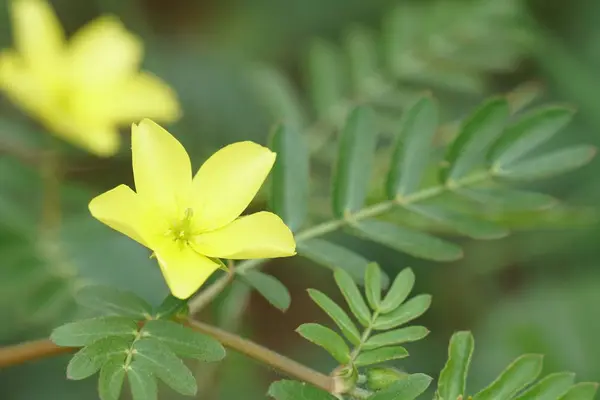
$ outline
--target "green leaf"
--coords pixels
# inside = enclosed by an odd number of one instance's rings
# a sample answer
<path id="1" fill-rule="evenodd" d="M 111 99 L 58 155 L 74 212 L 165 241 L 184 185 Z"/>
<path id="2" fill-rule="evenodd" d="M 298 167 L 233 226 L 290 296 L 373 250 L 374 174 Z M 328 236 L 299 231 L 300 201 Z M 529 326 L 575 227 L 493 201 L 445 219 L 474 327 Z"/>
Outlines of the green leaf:
<path id="1" fill-rule="evenodd" d="M 365 274 L 365 291 L 367 299 L 369 304 L 373 310 L 378 310 L 380 306 L 381 300 L 381 270 L 377 264 L 373 262 L 368 264 Z"/>
<path id="2" fill-rule="evenodd" d="M 128 379 L 133 399 L 134 400 L 156 400 L 158 397 L 157 384 L 154 375 L 146 362 L 142 360 L 134 360 L 129 366 L 127 370 Z"/>
<path id="3" fill-rule="evenodd" d="M 464 122 L 456 139 L 450 146 L 445 159 L 449 167 L 442 169 L 442 181 L 456 181 L 460 180 L 470 173 L 484 161 L 486 152 L 503 131 L 509 115 L 509 108 L 506 100 L 502 98 L 494 98 L 486 102 L 477 110 Z"/>
<path id="4" fill-rule="evenodd" d="M 322 347 L 330 353 L 336 360 L 342 364 L 347 364 L 350 360 L 350 350 L 347 345 L 341 337 L 331 329 L 315 323 L 307 323 L 298 327 L 296 331 L 306 339 L 317 345 Z"/>
<path id="5" fill-rule="evenodd" d="M 372 166 L 374 158 L 377 137 L 375 116 L 372 110 L 366 107 L 357 107 L 350 113 L 340 137 L 338 156 L 335 167 L 333 182 L 333 210 L 336 217 L 342 218 L 348 213 L 356 212 L 363 207 L 370 181 Z"/>
<path id="6" fill-rule="evenodd" d="M 512 189 L 501 187 L 486 188 L 482 187 L 479 188 L 475 187 L 461 187 L 456 190 L 457 193 L 483 205 L 497 207 L 509 210 L 541 210 L 550 208 L 557 204 L 557 200 L 553 197 L 545 194 Z"/>
<path id="7" fill-rule="evenodd" d="M 136 352 L 134 360 L 141 363 L 149 370 L 174 390 L 182 394 L 191 396 L 196 394 L 197 390 L 196 380 L 186 365 L 166 346 L 159 341 L 153 338 L 144 338 L 135 342 L 134 349 Z"/>
<path id="8" fill-rule="evenodd" d="M 300 255 L 329 268 L 333 271 L 337 268 L 342 268 L 351 275 L 354 281 L 360 284 L 364 284 L 364 278 L 366 267 L 369 261 L 360 255 L 345 248 L 324 240 L 318 239 L 309 239 L 311 240 L 302 241 L 297 244 L 297 250 Z M 382 272 L 382 285 L 385 289 L 389 284 L 389 278 Z"/>
<path id="9" fill-rule="evenodd" d="M 474 396 L 472 400 L 492 400 L 510 398 L 535 380 L 541 372 L 543 361 L 543 356 L 534 354 L 528 354 L 518 358 L 509 365 L 494 382 Z"/>
<path id="10" fill-rule="evenodd" d="M 98 387 L 99 396 L 101 400 L 119 400 L 124 380 L 125 375 L 124 360 L 113 359 L 103 364 L 99 374 Z"/>
<path id="11" fill-rule="evenodd" d="M 286 224 L 293 231 L 297 231 L 303 223 L 307 214 L 307 206 L 309 191 L 309 156 L 307 147 L 303 137 L 298 130 L 288 125 L 278 125 L 275 129 L 271 141 L 271 147 L 278 155 L 272 171 L 272 187 L 270 201 L 270 207 Z"/>
<path id="12" fill-rule="evenodd" d="M 373 326 L 375 330 L 386 330 L 394 328 L 413 320 L 422 315 L 431 305 L 431 295 L 423 294 L 414 297 L 390 313 L 378 317 Z"/>
<path id="13" fill-rule="evenodd" d="M 242 279 L 256 290 L 272 305 L 282 311 L 286 311 L 289 307 L 291 302 L 291 298 L 288 289 L 278 280 L 272 276 L 255 270 L 253 271 L 247 271 L 240 275 Z"/>
<path id="14" fill-rule="evenodd" d="M 465 331 L 454 333 L 451 339 L 448 350 L 448 359 L 440 374 L 437 392 L 442 399 L 456 399 L 460 396 L 465 396 L 466 382 L 474 347 L 474 339 L 471 332 Z"/>
<path id="15" fill-rule="evenodd" d="M 101 286 L 87 286 L 80 290 L 76 296 L 76 301 L 83 306 L 108 313 L 133 318 L 137 318 L 141 320 L 146 319 L 152 314 L 152 307 L 145 301 L 136 295 L 130 292 L 125 292 L 111 287 Z"/>
<path id="16" fill-rule="evenodd" d="M 363 346 L 363 350 L 370 350 L 386 346 L 403 344 L 404 343 L 417 341 L 423 339 L 429 334 L 429 330 L 422 326 L 410 326 L 375 335 L 368 339 Z"/>
<path id="17" fill-rule="evenodd" d="M 304 383 L 290 380 L 281 380 L 270 384 L 267 395 L 277 400 L 338 400 L 334 396 L 322 390 Z"/>
<path id="18" fill-rule="evenodd" d="M 336 324 L 348 340 L 356 346 L 360 341 L 360 334 L 358 330 L 347 314 L 345 313 L 343 309 L 326 295 L 318 290 L 312 289 L 308 289 L 309 296 Z"/>
<path id="19" fill-rule="evenodd" d="M 339 268 L 334 271 L 334 278 L 351 311 L 361 324 L 366 327 L 370 325 L 371 321 L 371 314 L 364 300 L 355 283 L 347 272 Z"/>
<path id="20" fill-rule="evenodd" d="M 598 383 L 592 382 L 583 382 L 575 385 L 565 394 L 558 400 L 592 400 L 595 398 L 598 387 Z"/>
<path id="21" fill-rule="evenodd" d="M 123 364 L 126 356 L 133 342 L 133 336 L 130 340 L 120 337 L 106 337 L 95 342 L 79 350 L 71 359 L 67 367 L 67 378 L 73 380 L 79 380 L 84 379 L 96 373 L 108 359 L 116 358 L 120 358 Z"/>
<path id="22" fill-rule="evenodd" d="M 388 198 L 393 199 L 399 196 L 406 196 L 416 191 L 420 186 L 423 175 L 429 163 L 429 156 L 438 121 L 438 112 L 434 101 L 429 95 L 423 95 L 404 112 L 397 137 L 390 168 L 387 178 L 386 190 Z"/>
<path id="23" fill-rule="evenodd" d="M 89 345 L 97 340 L 110 336 L 135 337 L 138 332 L 138 327 L 136 321 L 122 317 L 114 317 L 103 317 L 83 320 L 70 323 L 60 326 L 53 331 L 50 338 L 56 344 L 60 346 L 65 346 L 76 347 Z"/>
<path id="24" fill-rule="evenodd" d="M 371 396 L 368 400 L 412 400 L 416 398 L 426 390 L 432 381 L 432 378 L 424 374 L 412 374 L 403 379 L 400 380 L 390 386 L 386 389 L 378 392 Z"/>
<path id="25" fill-rule="evenodd" d="M 222 360 L 225 356 L 225 350 L 219 342 L 211 337 L 193 330 L 173 321 L 163 320 L 151 320 L 146 323 L 142 329 L 142 337 L 152 338 L 157 340 L 166 346 L 174 353 L 182 357 L 194 358 L 206 362 L 212 362 Z"/>
<path id="26" fill-rule="evenodd" d="M 476 239 L 484 240 L 501 238 L 508 235 L 509 231 L 505 228 L 494 223 L 476 218 L 469 215 L 442 208 L 437 206 L 431 206 L 414 204 L 405 207 L 409 210 L 424 216 L 434 221 L 452 229 L 461 234 Z"/>
<path id="27" fill-rule="evenodd" d="M 157 308 L 153 312 L 154 318 L 159 319 L 168 319 L 175 316 L 179 314 L 189 314 L 189 309 L 187 299 L 183 300 L 175 297 L 169 294 Z"/>
<path id="28" fill-rule="evenodd" d="M 359 367 L 380 363 L 392 360 L 400 359 L 408 357 L 409 353 L 404 347 L 398 346 L 394 346 L 392 347 L 385 347 L 373 350 L 361 352 L 358 356 L 355 361 L 355 365 Z"/>
<path id="29" fill-rule="evenodd" d="M 437 261 L 454 261 L 461 258 L 463 255 L 462 249 L 456 245 L 427 234 L 390 224 L 385 222 L 373 220 L 362 221 L 352 225 L 357 231 L 359 235 L 418 258 L 427 259 Z"/>
<path id="30" fill-rule="evenodd" d="M 596 148 L 589 145 L 579 145 L 557 150 L 535 158 L 530 158 L 501 169 L 494 170 L 495 175 L 502 178 L 517 180 L 532 180 L 546 178 L 574 170 L 581 167 L 590 162 L 596 153 Z"/>
<path id="31" fill-rule="evenodd" d="M 345 47 L 349 60 L 350 70 L 354 92 L 367 96 L 380 89 L 378 86 L 379 64 L 378 43 L 373 33 L 360 26 L 354 26 L 345 36 Z"/>
<path id="32" fill-rule="evenodd" d="M 549 106 L 535 111 L 521 118 L 516 122 L 507 128 L 505 132 L 495 144 L 490 151 L 488 158 L 493 164 L 495 169 L 502 169 L 521 158 L 542 144 L 546 142 L 571 121 L 575 110 L 557 106 Z"/>
<path id="33" fill-rule="evenodd" d="M 395 278 L 390 289 L 386 295 L 379 309 L 380 313 L 383 314 L 389 313 L 399 307 L 406 299 L 412 290 L 415 282 L 415 275 L 411 268 L 405 268 Z"/>
<path id="34" fill-rule="evenodd" d="M 563 373 L 557 373 L 551 374 L 542 379 L 523 393 L 516 397 L 515 400 L 556 400 L 566 393 L 573 384 L 575 379 L 575 374 L 573 373 L 561 372 Z"/>

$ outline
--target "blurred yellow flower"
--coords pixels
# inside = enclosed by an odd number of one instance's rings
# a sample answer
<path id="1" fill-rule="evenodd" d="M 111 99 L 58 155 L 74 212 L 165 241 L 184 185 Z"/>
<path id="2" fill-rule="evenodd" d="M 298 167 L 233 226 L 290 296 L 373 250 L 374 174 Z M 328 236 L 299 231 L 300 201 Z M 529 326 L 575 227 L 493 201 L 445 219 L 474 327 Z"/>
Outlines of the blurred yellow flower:
<path id="1" fill-rule="evenodd" d="M 239 217 L 256 194 L 272 168 L 276 154 L 264 147 L 249 141 L 234 143 L 223 148 L 210 157 L 193 176 L 189 157 L 182 145 L 168 132 L 152 121 L 146 119 L 132 127 L 132 148 L 133 168 L 136 192 L 125 185 L 121 185 L 93 199 L 88 206 L 94 217 L 152 250 L 156 256 L 166 281 L 174 296 L 184 299 L 192 295 L 221 264 L 214 258 L 237 259 L 270 258 L 295 255 L 295 243 L 292 233 L 279 217 L 270 212 L 261 212 Z"/>
<path id="2" fill-rule="evenodd" d="M 148 117 L 167 122 L 178 119 L 180 111 L 176 96 L 167 84 L 151 74 L 138 71 L 143 49 L 141 41 L 126 30 L 116 17 L 101 17 L 83 27 L 67 42 L 61 26 L 50 5 L 45 0 L 13 0 L 11 9 L 15 44 L 15 49 L 0 52 L 0 88 L 9 98 L 26 112 L 37 118 L 56 135 L 100 156 L 108 156 L 115 153 L 119 146 L 118 126 Z"/>

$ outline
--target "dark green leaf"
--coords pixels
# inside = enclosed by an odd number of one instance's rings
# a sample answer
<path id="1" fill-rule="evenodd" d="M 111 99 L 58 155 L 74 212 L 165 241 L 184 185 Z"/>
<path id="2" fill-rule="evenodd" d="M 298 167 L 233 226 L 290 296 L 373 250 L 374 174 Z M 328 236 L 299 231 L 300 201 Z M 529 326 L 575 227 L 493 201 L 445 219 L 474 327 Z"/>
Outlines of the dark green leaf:
<path id="1" fill-rule="evenodd" d="M 337 160 L 333 180 L 333 191 L 332 198 L 335 217 L 342 218 L 349 213 L 356 212 L 363 207 L 370 181 L 371 173 L 375 152 L 377 133 L 374 113 L 371 109 L 364 107 L 357 107 L 350 113 L 345 126 L 341 134 Z"/>
<path id="2" fill-rule="evenodd" d="M 518 160 L 542 144 L 546 142 L 571 121 L 574 113 L 574 110 L 563 107 L 553 106 L 540 109 L 521 118 L 515 123 L 508 127 L 505 132 L 495 144 L 490 151 L 488 158 L 492 162 L 495 169 L 502 169 Z"/>
<path id="3" fill-rule="evenodd" d="M 417 341 L 422 339 L 429 334 L 429 330 L 422 326 L 410 326 L 372 336 L 363 346 L 363 350 L 370 350 L 386 346 L 403 344 L 404 343 Z"/>
<path id="4" fill-rule="evenodd" d="M 513 164 L 502 169 L 498 169 L 494 170 L 495 175 L 504 178 L 516 180 L 532 180 L 546 178 L 574 170 L 590 162 L 596 153 L 596 148 L 588 145 L 578 145 L 555 151 L 549 153 L 535 158 L 530 158 Z"/>
<path id="5" fill-rule="evenodd" d="M 518 358 L 506 368 L 496 380 L 487 387 L 473 397 L 473 400 L 492 400 L 510 398 L 535 380 L 541 372 L 543 361 L 542 355 L 530 354 L 524 355 Z"/>
<path id="6" fill-rule="evenodd" d="M 340 306 L 323 293 L 314 289 L 308 289 L 309 296 L 322 310 L 326 312 L 339 328 L 347 339 L 352 343 L 356 345 L 360 342 L 360 334 L 356 327 L 349 317 Z"/>
<path id="7" fill-rule="evenodd" d="M 156 319 L 167 319 L 179 314 L 188 314 L 189 312 L 188 302 L 187 299 L 183 300 L 175 297 L 169 294 L 157 308 L 153 312 Z"/>
<path id="8" fill-rule="evenodd" d="M 355 283 L 347 272 L 339 268 L 334 271 L 334 278 L 350 309 L 354 315 L 363 326 L 369 326 L 371 321 L 371 314 L 364 300 L 364 299 Z"/>
<path id="9" fill-rule="evenodd" d="M 566 394 L 569 389 L 573 384 L 575 379 L 575 374 L 564 372 L 562 373 L 557 373 L 551 374 L 542 379 L 523 393 L 516 397 L 515 400 L 554 400 L 559 399 L 562 395 Z"/>
<path id="10" fill-rule="evenodd" d="M 137 323 L 130 319 L 122 317 L 101 317 L 99 318 L 87 319 L 66 324 L 59 327 L 54 330 L 51 335 L 51 340 L 56 344 L 60 346 L 70 346 L 75 347 L 88 345 L 100 339 L 110 336 L 135 337 L 138 331 Z"/>
<path id="11" fill-rule="evenodd" d="M 415 231 L 380 221 L 371 220 L 359 222 L 353 225 L 359 234 L 364 237 L 380 243 L 415 257 L 437 261 L 453 261 L 461 258 L 463 255 L 462 249 L 456 245 L 421 232 Z"/>
<path id="12" fill-rule="evenodd" d="M 179 358 L 166 346 L 159 341 L 153 338 L 144 338 L 135 342 L 134 347 L 136 353 L 134 357 L 135 361 L 140 363 L 173 389 L 178 392 L 185 395 L 195 395 L 197 391 L 197 387 L 195 379 L 191 372 Z"/>
<path id="13" fill-rule="evenodd" d="M 373 262 L 368 264 L 365 274 L 365 291 L 367 299 L 369 304 L 373 310 L 378 310 L 381 302 L 381 270 L 377 264 Z"/>
<path id="14" fill-rule="evenodd" d="M 394 346 L 392 347 L 385 347 L 373 350 L 361 352 L 355 361 L 355 365 L 359 367 L 364 366 L 381 363 L 392 360 L 401 359 L 409 356 L 408 351 L 404 347 L 398 346 Z"/>
<path id="15" fill-rule="evenodd" d="M 584 382 L 574 385 L 566 394 L 559 398 L 559 400 L 594 400 L 596 393 L 598 389 L 598 383 L 592 382 Z"/>
<path id="16" fill-rule="evenodd" d="M 467 119 L 462 126 L 458 136 L 455 141 L 451 144 L 446 155 L 447 168 L 442 170 L 442 181 L 459 181 L 470 173 L 484 161 L 487 150 L 495 141 L 503 131 L 509 115 L 509 108 L 505 99 L 501 98 L 495 98 L 486 102 Z"/>
<path id="17" fill-rule="evenodd" d="M 378 317 L 373 326 L 377 330 L 386 330 L 391 329 L 406 323 L 422 315 L 429 307 L 431 303 L 431 296 L 426 294 L 422 294 L 411 299 L 390 313 Z"/>
<path id="18" fill-rule="evenodd" d="M 71 359 L 67 367 L 67 379 L 78 380 L 84 379 L 96 373 L 107 360 L 112 358 L 121 359 L 121 365 L 123 365 L 126 355 L 130 349 L 134 338 L 128 339 L 121 337 L 108 337 L 99 340 L 79 350 Z"/>
<path id="19" fill-rule="evenodd" d="M 98 385 L 98 391 L 101 400 L 119 400 L 124 380 L 125 375 L 124 360 L 112 359 L 103 365 L 100 371 Z"/>
<path id="20" fill-rule="evenodd" d="M 424 374 L 412 374 L 403 379 L 402 379 L 388 387 L 387 389 L 380 391 L 370 397 L 369 400 L 412 400 L 416 398 L 426 390 L 431 382 L 432 378 Z"/>
<path id="21" fill-rule="evenodd" d="M 271 142 L 271 147 L 278 155 L 272 171 L 272 185 L 270 201 L 270 207 L 286 224 L 293 231 L 297 231 L 303 223 L 307 214 L 308 189 L 309 181 L 309 154 L 304 139 L 297 129 L 287 125 L 280 125 L 275 128 Z"/>
<path id="22" fill-rule="evenodd" d="M 456 190 L 457 193 L 481 204 L 488 206 L 497 207 L 509 210 L 538 210 L 550 208 L 557 204 L 557 199 L 545 194 L 518 190 L 514 190 L 509 188 L 500 187 L 488 188 L 464 187 Z"/>
<path id="23" fill-rule="evenodd" d="M 405 196 L 417 190 L 420 186 L 423 175 L 428 166 L 433 137 L 436 131 L 438 120 L 438 111 L 433 99 L 426 95 L 420 98 L 405 111 L 402 119 L 397 137 L 386 186 L 388 198 L 393 199 L 399 196 Z"/>
<path id="24" fill-rule="evenodd" d="M 339 335 L 330 329 L 321 325 L 313 323 L 307 323 L 309 324 L 304 324 L 298 327 L 296 331 L 306 339 L 317 345 L 322 347 L 330 353 L 336 360 L 342 364 L 347 364 L 350 360 L 350 351 L 347 345 Z"/>
<path id="25" fill-rule="evenodd" d="M 411 268 L 405 268 L 395 278 L 390 289 L 383 300 L 379 309 L 380 313 L 383 314 L 389 313 L 399 307 L 406 299 L 412 290 L 415 282 L 415 275 Z"/>
<path id="26" fill-rule="evenodd" d="M 301 382 L 286 380 L 281 380 L 271 384 L 267 394 L 271 397 L 277 400 L 338 400 L 334 396 L 322 390 Z"/>
<path id="27" fill-rule="evenodd" d="M 130 292 L 125 292 L 111 287 L 101 286 L 86 286 L 77 293 L 76 298 L 78 303 L 86 307 L 108 313 L 142 320 L 150 317 L 153 308 L 145 301 L 136 295 Z"/>
<path id="28" fill-rule="evenodd" d="M 448 359 L 440 374 L 438 385 L 438 394 L 443 399 L 457 399 L 461 396 L 465 396 L 466 381 L 474 348 L 474 339 L 471 332 L 464 331 L 455 333 L 451 338 L 448 350 Z"/>
<path id="29" fill-rule="evenodd" d="M 133 400 L 155 400 L 158 398 L 157 389 L 157 383 L 152 370 L 144 360 L 135 360 L 128 366 L 127 373 Z"/>
<path id="30" fill-rule="evenodd" d="M 148 337 L 156 339 L 165 345 L 173 352 L 179 356 L 193 358 L 206 362 L 212 362 L 222 360 L 225 356 L 225 350 L 219 342 L 211 337 L 195 331 L 175 322 L 166 320 L 153 320 L 147 322 L 142 329 L 142 337 Z"/>
<path id="31" fill-rule="evenodd" d="M 278 280 L 274 277 L 255 270 L 253 271 L 247 271 L 240 275 L 242 279 L 259 292 L 271 304 L 282 311 L 286 311 L 290 307 L 291 298 L 288 289 Z"/>

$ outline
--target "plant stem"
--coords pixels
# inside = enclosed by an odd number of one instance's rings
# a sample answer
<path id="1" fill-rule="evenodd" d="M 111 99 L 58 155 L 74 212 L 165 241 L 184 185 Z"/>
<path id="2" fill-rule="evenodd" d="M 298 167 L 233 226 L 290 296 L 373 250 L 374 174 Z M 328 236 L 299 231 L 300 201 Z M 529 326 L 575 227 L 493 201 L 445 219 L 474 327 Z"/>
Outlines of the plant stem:
<path id="1" fill-rule="evenodd" d="M 22 364 L 28 361 L 40 359 L 59 355 L 75 351 L 78 348 L 62 347 L 58 346 L 48 339 L 43 339 L 41 340 L 31 341 L 11 346 L 0 348 L 0 368 L 2 368 Z"/>
<path id="2" fill-rule="evenodd" d="M 235 273 L 233 262 L 228 262 L 228 270 L 226 274 L 221 277 L 205 290 L 201 292 L 196 296 L 191 299 L 188 303 L 189 308 L 192 315 L 199 313 L 202 309 L 212 302 L 212 300 L 222 292 L 234 279 Z"/>

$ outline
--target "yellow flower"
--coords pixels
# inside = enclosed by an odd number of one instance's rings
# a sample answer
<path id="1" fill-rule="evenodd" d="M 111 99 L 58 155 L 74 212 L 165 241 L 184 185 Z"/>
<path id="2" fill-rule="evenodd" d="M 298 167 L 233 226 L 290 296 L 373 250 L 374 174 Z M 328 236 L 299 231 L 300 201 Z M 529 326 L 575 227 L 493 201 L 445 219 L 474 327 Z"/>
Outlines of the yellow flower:
<path id="1" fill-rule="evenodd" d="M 148 117 L 167 122 L 177 119 L 179 115 L 179 106 L 176 96 L 167 84 L 151 74 L 137 71 L 142 58 L 143 46 L 139 39 L 127 31 L 116 17 L 101 17 L 83 27 L 67 42 L 62 28 L 50 5 L 45 0 L 14 0 L 11 8 L 15 43 L 15 49 L 0 52 L 0 88 L 14 103 L 39 120 L 56 135 L 97 155 L 106 156 L 114 154 L 119 148 L 118 126 Z"/>
<path id="2" fill-rule="evenodd" d="M 193 177 L 189 157 L 182 145 L 168 132 L 152 121 L 145 119 L 139 125 L 132 126 L 132 148 L 133 168 L 136 192 L 125 185 L 121 185 L 93 199 L 89 206 L 92 215 L 104 223 L 137 241 L 154 252 L 166 281 L 174 296 L 184 299 L 192 295 L 221 264 L 215 258 L 238 259 L 269 258 L 291 256 L 295 254 L 295 243 L 292 233 L 279 217 L 272 213 L 262 212 L 239 217 L 256 194 L 272 168 L 276 154 L 264 147 L 249 141 L 235 143 L 222 148 L 208 159 Z"/>

